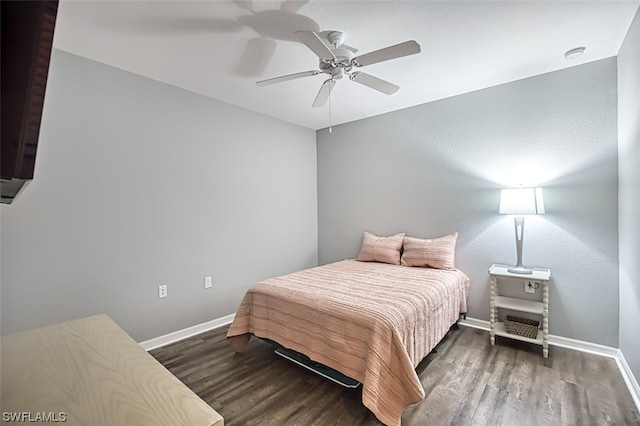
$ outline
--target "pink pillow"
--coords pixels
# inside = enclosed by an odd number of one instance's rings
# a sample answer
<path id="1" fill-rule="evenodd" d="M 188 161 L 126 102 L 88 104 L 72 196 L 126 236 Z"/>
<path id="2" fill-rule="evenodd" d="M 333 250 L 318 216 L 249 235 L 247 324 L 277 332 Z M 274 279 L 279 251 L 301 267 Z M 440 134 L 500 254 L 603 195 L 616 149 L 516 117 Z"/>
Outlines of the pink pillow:
<path id="1" fill-rule="evenodd" d="M 368 232 L 364 232 L 361 248 L 357 260 L 362 261 L 371 261 L 399 265 L 400 263 L 400 252 L 405 234 L 401 233 L 388 237 L 380 237 Z"/>
<path id="2" fill-rule="evenodd" d="M 429 267 L 440 269 L 455 269 L 455 250 L 458 233 L 456 232 L 449 235 L 433 239 L 421 239 L 409 237 L 404 237 L 403 248 L 403 254 L 401 260 L 401 264 L 406 266 Z"/>

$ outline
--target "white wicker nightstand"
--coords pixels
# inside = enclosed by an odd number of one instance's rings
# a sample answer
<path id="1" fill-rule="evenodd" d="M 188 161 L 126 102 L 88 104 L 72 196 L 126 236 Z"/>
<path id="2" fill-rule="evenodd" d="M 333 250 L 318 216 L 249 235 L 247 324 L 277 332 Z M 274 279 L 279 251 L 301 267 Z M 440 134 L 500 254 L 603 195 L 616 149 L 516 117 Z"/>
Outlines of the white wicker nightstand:
<path id="1" fill-rule="evenodd" d="M 491 288 L 490 297 L 490 334 L 491 344 L 495 345 L 495 336 L 497 335 L 540 345 L 543 347 L 543 357 L 548 359 L 548 337 L 549 331 L 548 320 L 549 283 L 551 275 L 550 268 L 532 268 L 533 273 L 525 275 L 508 272 L 508 265 L 493 264 L 489 270 Z M 505 323 L 498 321 L 498 308 L 505 309 L 539 315 L 542 317 L 542 329 L 538 331 L 536 339 L 506 332 Z M 525 284 L 529 281 L 542 283 L 542 301 L 537 301 L 503 296 L 499 294 L 498 280 L 502 278 L 511 283 L 515 281 Z"/>

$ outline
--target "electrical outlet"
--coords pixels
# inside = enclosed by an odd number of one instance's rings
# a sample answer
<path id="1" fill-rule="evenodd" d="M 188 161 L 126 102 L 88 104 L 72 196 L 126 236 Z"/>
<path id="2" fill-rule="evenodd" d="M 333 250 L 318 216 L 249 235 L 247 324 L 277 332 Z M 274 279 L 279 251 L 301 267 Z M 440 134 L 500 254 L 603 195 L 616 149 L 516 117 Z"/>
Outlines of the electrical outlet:
<path id="1" fill-rule="evenodd" d="M 163 298 L 167 297 L 167 285 L 160 285 L 158 288 L 158 296 L 159 298 Z"/>
<path id="2" fill-rule="evenodd" d="M 207 289 L 212 287 L 212 277 L 210 276 L 208 276 L 204 278 L 204 288 Z"/>
<path id="3" fill-rule="evenodd" d="M 525 280 L 524 291 L 527 293 L 535 293 L 538 288 L 540 288 L 541 282 L 537 281 L 529 280 Z"/>

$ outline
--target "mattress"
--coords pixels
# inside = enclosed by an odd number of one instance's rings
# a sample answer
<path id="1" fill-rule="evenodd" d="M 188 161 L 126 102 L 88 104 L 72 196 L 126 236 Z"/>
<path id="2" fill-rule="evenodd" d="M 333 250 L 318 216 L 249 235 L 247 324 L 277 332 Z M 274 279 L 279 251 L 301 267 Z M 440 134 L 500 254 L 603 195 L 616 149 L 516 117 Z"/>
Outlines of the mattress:
<path id="1" fill-rule="evenodd" d="M 275 341 L 285 347 L 301 353 L 362 383 L 362 402 L 385 425 L 399 425 L 402 413 L 406 407 L 423 399 L 425 394 L 415 369 L 418 364 L 437 344 L 467 308 L 469 279 L 462 271 L 412 267 L 371 262 L 362 262 L 349 259 L 261 281 L 246 292 L 227 334 L 230 343 L 236 351 L 244 350 L 252 335 Z"/>

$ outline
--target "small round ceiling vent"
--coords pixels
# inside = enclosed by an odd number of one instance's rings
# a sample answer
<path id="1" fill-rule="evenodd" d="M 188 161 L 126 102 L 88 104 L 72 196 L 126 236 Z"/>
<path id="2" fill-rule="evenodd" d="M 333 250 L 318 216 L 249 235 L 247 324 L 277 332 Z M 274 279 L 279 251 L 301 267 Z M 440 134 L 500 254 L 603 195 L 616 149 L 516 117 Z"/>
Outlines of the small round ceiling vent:
<path id="1" fill-rule="evenodd" d="M 567 51 L 565 54 L 565 58 L 568 60 L 572 60 L 581 57 L 584 53 L 586 49 L 585 47 L 577 47 Z"/>

